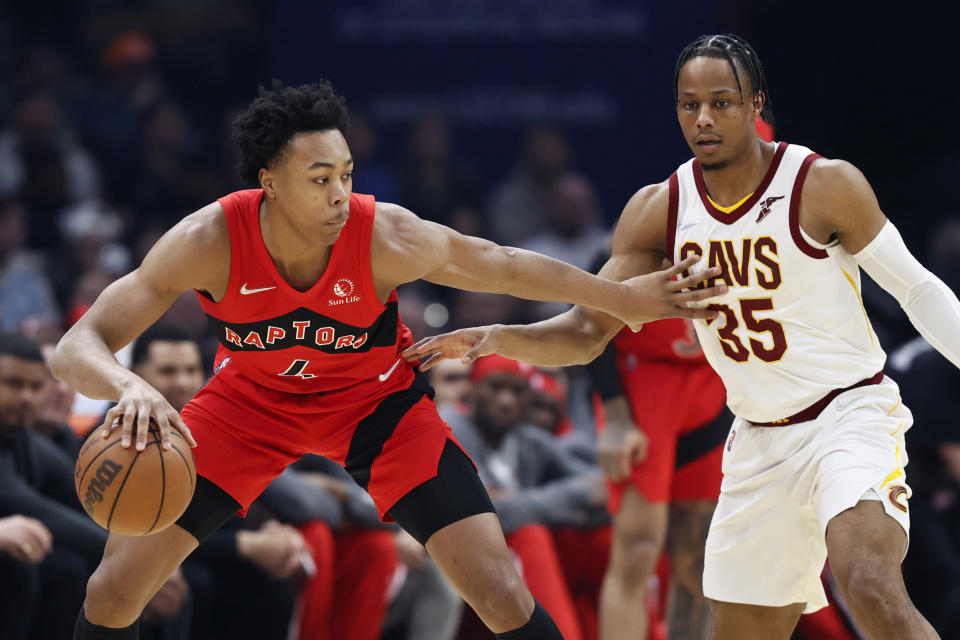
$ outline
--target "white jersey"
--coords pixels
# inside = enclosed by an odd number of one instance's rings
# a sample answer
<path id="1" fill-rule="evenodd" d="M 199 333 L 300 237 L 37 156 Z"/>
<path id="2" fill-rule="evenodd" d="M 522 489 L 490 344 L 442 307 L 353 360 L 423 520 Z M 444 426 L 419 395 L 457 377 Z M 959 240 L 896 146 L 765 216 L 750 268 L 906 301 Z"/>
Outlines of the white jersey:
<path id="1" fill-rule="evenodd" d="M 754 194 L 730 212 L 719 210 L 708 198 L 699 164 L 694 158 L 680 167 L 669 179 L 668 248 L 676 262 L 696 253 L 707 258 L 696 265 L 696 270 L 719 265 L 724 272 L 708 284 L 726 283 L 730 289 L 724 296 L 705 302 L 720 310 L 719 318 L 709 321 L 697 320 L 694 324 L 707 359 L 721 377 L 727 389 L 728 405 L 734 414 L 750 422 L 763 423 L 785 419 L 809 407 L 834 390 L 849 387 L 880 372 L 886 357 L 870 324 L 860 297 L 860 270 L 853 258 L 837 242 L 827 246 L 816 243 L 799 228 L 800 193 L 809 167 L 819 156 L 804 147 L 780 142 L 766 176 Z"/>

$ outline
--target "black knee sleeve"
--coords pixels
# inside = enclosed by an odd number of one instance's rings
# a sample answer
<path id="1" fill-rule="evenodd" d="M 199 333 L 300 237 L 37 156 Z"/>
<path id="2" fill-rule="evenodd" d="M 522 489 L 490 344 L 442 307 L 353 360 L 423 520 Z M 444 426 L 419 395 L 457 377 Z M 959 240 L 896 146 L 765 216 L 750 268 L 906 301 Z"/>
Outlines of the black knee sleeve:
<path id="1" fill-rule="evenodd" d="M 537 602 L 530 618 L 526 624 L 518 629 L 495 635 L 498 640 L 563 640 L 561 633 L 551 617 L 541 605 Z"/>
<path id="2" fill-rule="evenodd" d="M 74 633 L 74 640 L 139 640 L 139 621 L 125 628 L 115 628 L 103 627 L 93 624 L 86 619 L 83 608 L 81 608 L 76 622 Z"/>

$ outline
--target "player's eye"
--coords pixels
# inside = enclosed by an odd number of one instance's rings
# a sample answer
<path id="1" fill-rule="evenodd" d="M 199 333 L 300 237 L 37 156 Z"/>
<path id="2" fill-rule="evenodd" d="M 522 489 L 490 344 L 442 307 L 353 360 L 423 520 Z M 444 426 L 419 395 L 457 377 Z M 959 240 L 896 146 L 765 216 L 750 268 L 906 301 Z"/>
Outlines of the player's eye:
<path id="1" fill-rule="evenodd" d="M 315 179 L 316 184 L 324 185 L 328 183 L 330 178 L 326 177 L 323 177 Z"/>
<path id="2" fill-rule="evenodd" d="M 352 180 L 353 175 L 353 171 L 351 171 L 344 174 L 343 179 L 346 180 Z"/>
<path id="3" fill-rule="evenodd" d="M 729 101 L 725 99 L 722 99 L 715 102 L 715 106 L 720 109 L 726 108 L 729 104 Z"/>
<path id="4" fill-rule="evenodd" d="M 684 105 L 683 106 L 686 110 L 691 111 L 695 110 L 697 106 L 695 102 L 686 102 L 682 104 Z"/>

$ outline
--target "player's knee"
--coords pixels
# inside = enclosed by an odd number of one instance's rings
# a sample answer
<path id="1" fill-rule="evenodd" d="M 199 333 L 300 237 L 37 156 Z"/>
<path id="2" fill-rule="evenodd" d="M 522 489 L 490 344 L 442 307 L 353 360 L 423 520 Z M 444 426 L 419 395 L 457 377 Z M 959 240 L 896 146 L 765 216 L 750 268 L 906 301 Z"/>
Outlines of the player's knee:
<path id="1" fill-rule="evenodd" d="M 119 573 L 105 568 L 101 565 L 91 576 L 88 581 L 84 609 L 88 620 L 101 626 L 124 627 L 133 623 L 139 616 L 152 594 L 147 593 L 148 589 L 145 584 L 142 589 L 128 580 L 123 580 Z"/>
<path id="2" fill-rule="evenodd" d="M 909 602 L 899 572 L 885 570 L 885 568 L 869 562 L 853 563 L 836 576 L 842 592 L 852 608 L 865 612 L 886 617 L 896 617 L 899 612 L 908 610 Z"/>
<path id="3" fill-rule="evenodd" d="M 645 588 L 648 580 L 655 570 L 662 548 L 662 544 L 660 540 L 647 536 L 631 536 L 617 542 L 620 547 L 620 553 L 615 554 L 611 560 L 610 573 L 625 586 L 641 589 Z"/>
<path id="4" fill-rule="evenodd" d="M 523 580 L 515 571 L 504 571 L 497 579 L 495 588 L 487 591 L 483 601 L 485 612 L 477 612 L 485 619 L 484 613 L 493 615 L 500 619 L 513 621 L 518 627 L 525 623 L 530 614 L 530 605 L 532 597 Z"/>

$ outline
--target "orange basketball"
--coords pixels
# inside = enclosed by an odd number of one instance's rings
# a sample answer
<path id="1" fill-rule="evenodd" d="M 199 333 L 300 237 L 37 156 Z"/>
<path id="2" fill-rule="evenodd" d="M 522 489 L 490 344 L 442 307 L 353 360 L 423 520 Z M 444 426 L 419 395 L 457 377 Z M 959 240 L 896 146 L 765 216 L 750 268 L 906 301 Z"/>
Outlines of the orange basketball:
<path id="1" fill-rule="evenodd" d="M 196 480 L 194 461 L 190 447 L 177 431 L 171 430 L 171 447 L 167 450 L 162 449 L 159 430 L 152 418 L 146 448 L 138 452 L 133 444 L 128 448 L 121 447 L 121 429 L 115 428 L 107 438 L 102 437 L 100 427 L 90 434 L 81 449 L 75 467 L 75 486 L 84 509 L 97 524 L 113 532 L 128 536 L 140 536 L 161 531 L 176 521 L 186 509 L 194 492 Z"/>

